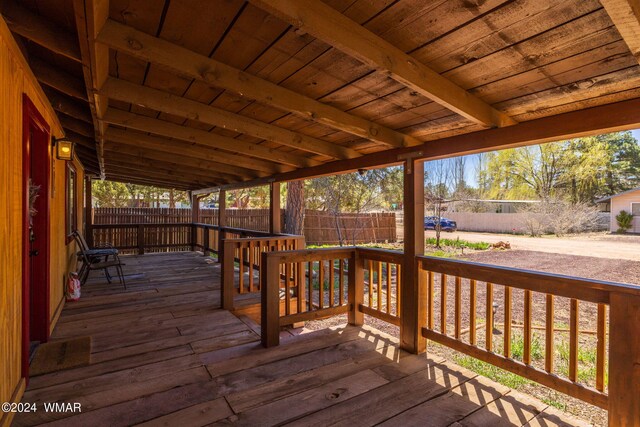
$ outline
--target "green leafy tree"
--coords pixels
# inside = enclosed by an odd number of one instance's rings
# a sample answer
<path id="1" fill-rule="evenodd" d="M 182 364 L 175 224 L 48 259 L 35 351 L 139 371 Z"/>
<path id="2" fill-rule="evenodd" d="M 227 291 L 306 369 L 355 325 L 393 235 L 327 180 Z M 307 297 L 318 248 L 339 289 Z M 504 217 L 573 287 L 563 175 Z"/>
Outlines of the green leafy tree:
<path id="1" fill-rule="evenodd" d="M 96 207 L 110 207 L 114 208 L 121 207 L 128 207 L 131 196 L 131 193 L 125 184 L 119 182 L 98 180 L 94 180 L 92 183 L 92 198 Z"/>

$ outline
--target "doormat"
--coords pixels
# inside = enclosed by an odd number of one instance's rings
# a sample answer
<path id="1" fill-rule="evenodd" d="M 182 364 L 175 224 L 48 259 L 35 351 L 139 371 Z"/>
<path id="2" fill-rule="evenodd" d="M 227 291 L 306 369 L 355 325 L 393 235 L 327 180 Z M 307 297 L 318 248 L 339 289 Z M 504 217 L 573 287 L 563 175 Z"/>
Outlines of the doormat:
<path id="1" fill-rule="evenodd" d="M 90 363 L 91 343 L 91 338 L 88 336 L 71 340 L 46 343 L 39 346 L 37 350 L 33 361 L 30 365 L 29 371 L 31 376 L 39 375 L 71 368 L 88 365 Z"/>

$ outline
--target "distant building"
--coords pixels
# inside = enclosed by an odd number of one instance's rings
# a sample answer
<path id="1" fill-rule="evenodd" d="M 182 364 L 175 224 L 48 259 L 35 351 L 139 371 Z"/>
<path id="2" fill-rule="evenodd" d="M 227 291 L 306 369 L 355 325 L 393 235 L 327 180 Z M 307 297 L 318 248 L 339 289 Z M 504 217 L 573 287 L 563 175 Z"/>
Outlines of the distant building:
<path id="1" fill-rule="evenodd" d="M 595 201 L 599 206 L 601 211 L 606 212 L 610 212 L 610 231 L 613 232 L 617 231 L 618 227 L 617 222 L 615 217 L 623 210 L 631 213 L 634 217 L 632 227 L 629 231 L 635 233 L 640 233 L 640 187 L 639 187 L 614 195 L 599 199 Z"/>

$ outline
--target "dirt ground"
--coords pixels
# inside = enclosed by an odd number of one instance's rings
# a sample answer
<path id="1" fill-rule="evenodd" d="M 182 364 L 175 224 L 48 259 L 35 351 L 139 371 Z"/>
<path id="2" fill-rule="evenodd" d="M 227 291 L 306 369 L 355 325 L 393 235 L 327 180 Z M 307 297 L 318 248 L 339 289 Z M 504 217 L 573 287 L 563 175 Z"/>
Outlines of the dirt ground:
<path id="1" fill-rule="evenodd" d="M 640 260 L 636 261 L 626 259 L 582 256 L 525 250 L 489 250 L 477 252 L 467 252 L 460 258 L 475 262 L 575 276 L 593 279 L 634 284 L 640 284 Z M 528 382 L 516 388 L 546 402 L 552 401 L 563 404 L 562 410 L 589 421 L 597 426 L 607 426 L 607 416 L 605 411 L 582 402 L 535 383 Z M 581 303 L 579 307 L 580 348 L 595 349 L 595 324 L 597 309 L 596 304 Z M 560 330 L 568 328 L 569 318 L 569 300 L 564 298 L 555 298 L 556 337 L 556 345 L 565 345 L 569 334 Z M 495 334 L 493 340 L 496 351 L 502 346 L 501 321 L 504 315 L 504 290 L 502 286 L 494 285 L 494 301 L 498 303 L 495 314 L 496 322 Z M 543 294 L 533 293 L 533 325 L 544 328 L 545 298 Z M 523 292 L 513 288 L 512 299 L 512 314 L 514 323 L 523 323 Z M 477 313 L 478 323 L 482 324 L 486 315 L 486 284 L 479 283 L 477 289 Z M 305 324 L 307 328 L 318 329 L 345 323 L 347 316 L 340 316 Z M 380 320 L 367 316 L 364 322 L 385 332 L 398 336 L 400 329 Z M 469 298 L 468 285 L 463 282 L 462 293 L 462 328 L 469 324 Z M 443 356 L 450 360 L 455 360 L 460 354 L 446 347 L 432 344 L 428 347 L 430 352 Z M 447 283 L 448 319 L 454 319 L 453 307 L 454 294 L 453 277 Z M 436 307 L 440 307 L 441 289 L 440 278 L 437 274 L 435 278 Z M 484 328 L 478 328 L 478 346 L 485 346 Z M 534 336 L 544 343 L 544 331 L 534 331 Z M 615 236 L 607 236 L 603 239 L 608 245 L 615 242 Z M 435 327 L 439 328 L 439 313 L 435 317 Z M 574 239 L 573 244 L 579 246 L 584 240 Z M 593 378 L 586 381 L 592 387 Z M 593 241 L 598 241 L 599 236 L 593 236 Z M 562 369 L 557 361 L 556 369 Z M 636 244 L 640 249 L 640 238 Z M 512 333 L 517 334 L 515 327 Z M 535 320 L 541 318 L 541 323 Z"/>
<path id="2" fill-rule="evenodd" d="M 443 232 L 441 236 L 448 239 L 457 239 L 475 242 L 483 242 L 494 243 L 500 241 L 506 241 L 510 243 L 513 249 L 571 255 L 586 256 L 601 258 L 622 259 L 634 261 L 640 261 L 640 235 L 621 235 L 605 233 L 591 233 L 559 237 L 553 236 L 546 236 L 533 238 L 528 236 L 520 235 L 489 233 L 463 232 L 459 231 L 451 233 Z M 426 237 L 435 237 L 435 231 L 425 231 Z"/>

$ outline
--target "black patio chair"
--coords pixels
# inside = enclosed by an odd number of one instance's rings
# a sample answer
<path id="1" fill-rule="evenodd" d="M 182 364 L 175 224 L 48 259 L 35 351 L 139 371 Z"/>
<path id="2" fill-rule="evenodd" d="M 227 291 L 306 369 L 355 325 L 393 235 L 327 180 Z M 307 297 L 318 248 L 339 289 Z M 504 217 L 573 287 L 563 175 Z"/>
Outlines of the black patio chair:
<path id="1" fill-rule="evenodd" d="M 72 234 L 77 243 L 80 250 L 77 254 L 78 258 L 82 261 L 82 266 L 79 273 L 79 277 L 83 285 L 86 281 L 91 270 L 103 270 L 108 282 L 111 283 L 112 276 L 109 272 L 109 268 L 114 267 L 116 268 L 120 281 L 126 290 L 126 285 L 122 269 L 123 264 L 120 260 L 118 254 L 118 250 L 112 247 L 108 244 L 98 247 L 90 248 L 80 233 L 75 230 Z"/>

